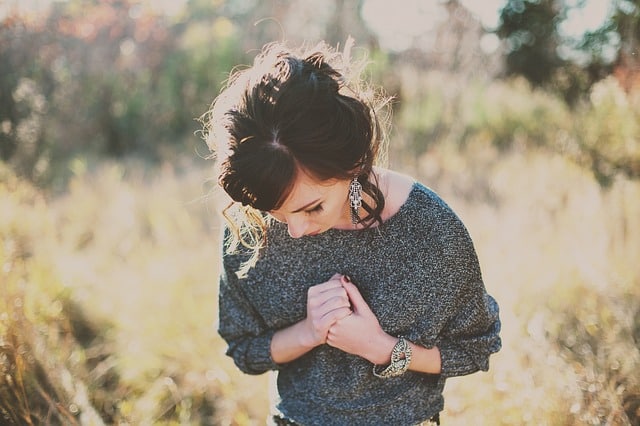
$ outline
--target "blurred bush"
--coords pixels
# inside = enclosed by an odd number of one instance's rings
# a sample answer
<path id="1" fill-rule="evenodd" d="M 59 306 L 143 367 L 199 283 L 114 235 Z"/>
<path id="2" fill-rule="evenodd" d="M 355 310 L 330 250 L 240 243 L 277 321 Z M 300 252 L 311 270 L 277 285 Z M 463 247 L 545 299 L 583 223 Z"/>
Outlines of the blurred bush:
<path id="1" fill-rule="evenodd" d="M 609 77 L 595 84 L 583 99 L 574 106 L 567 105 L 560 95 L 534 88 L 522 78 L 486 82 L 461 79 L 436 72 L 422 72 L 406 67 L 400 71 L 400 85 L 395 117 L 395 138 L 392 146 L 399 150 L 404 162 L 418 164 L 422 155 L 445 148 L 462 149 L 471 144 L 493 147 L 504 152 L 513 149 L 539 149 L 565 156 L 593 173 L 602 186 L 608 186 L 618 176 L 635 179 L 640 177 L 640 88 L 625 92 L 615 78 Z"/>
<path id="2" fill-rule="evenodd" d="M 589 102 L 582 106 L 575 115 L 575 123 L 573 130 L 575 156 L 581 164 L 593 171 L 597 179 L 604 185 L 608 185 L 616 175 L 620 174 L 630 178 L 636 179 L 640 178 L 640 88 L 629 94 L 624 91 L 616 79 L 610 77 L 597 83 L 590 92 Z"/>
<path id="3" fill-rule="evenodd" d="M 128 0 L 99 2 L 77 1 L 56 2 L 46 16 L 11 15 L 5 18 L 0 27 L 0 157 L 22 176 L 45 184 L 66 172 L 69 161 L 75 157 L 97 158 L 135 155 L 154 161 L 175 152 L 195 153 L 199 147 L 193 134 L 199 127 L 195 120 L 206 110 L 232 65 L 241 62 L 237 47 L 237 31 L 226 19 L 215 12 L 215 5 L 209 6 L 210 12 L 192 19 L 188 14 L 172 17 L 155 13 L 138 2 Z"/>
<path id="4" fill-rule="evenodd" d="M 161 14 L 134 0 L 100 1 L 74 0 L 56 3 L 44 16 L 12 15 L 5 17 L 0 28 L 0 158 L 22 176 L 42 184 L 62 184 L 70 174 L 69 165 L 77 158 L 91 165 L 102 158 L 142 157 L 155 163 L 184 151 L 196 157 L 207 153 L 203 143 L 195 134 L 201 128 L 196 120 L 205 112 L 229 73 L 236 65 L 249 63 L 261 45 L 277 36 L 266 31 L 265 24 L 258 25 L 255 20 L 274 12 L 262 3 L 252 8 L 235 1 L 207 2 L 189 0 L 177 14 Z M 425 57 L 392 55 L 368 45 L 371 60 L 370 75 L 397 97 L 394 148 L 408 151 L 409 158 L 439 144 L 462 146 L 481 139 L 502 150 L 515 146 L 543 147 L 564 153 L 593 171 L 603 185 L 620 173 L 636 179 L 640 174 L 638 119 L 640 104 L 637 88 L 620 89 L 612 77 L 594 85 L 589 92 L 577 94 L 570 106 L 564 100 L 561 76 L 546 90 L 532 86 L 523 79 L 489 80 L 485 71 L 467 74 L 424 68 Z M 297 9 L 289 4 L 273 18 L 290 19 Z M 336 15 L 323 16 L 328 36 L 338 37 L 341 31 L 328 31 Z M 334 13 L 342 13 L 337 5 Z"/>

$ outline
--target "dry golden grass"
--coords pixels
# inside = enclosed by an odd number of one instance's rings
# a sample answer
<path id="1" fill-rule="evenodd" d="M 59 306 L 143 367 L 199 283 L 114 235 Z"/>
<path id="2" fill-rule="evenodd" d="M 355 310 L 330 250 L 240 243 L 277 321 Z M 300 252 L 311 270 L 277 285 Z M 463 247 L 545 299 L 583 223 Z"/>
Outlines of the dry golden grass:
<path id="1" fill-rule="evenodd" d="M 46 201 L 41 193 L 6 173 L 0 181 L 1 282 L 0 287 L 0 361 L 4 381 L 0 382 L 0 405 L 16 425 L 29 416 L 35 424 L 79 423 L 84 424 L 262 424 L 267 412 L 267 377 L 242 376 L 224 354 L 224 344 L 215 332 L 218 241 L 219 224 L 212 200 L 204 201 L 208 169 L 192 167 L 187 173 L 170 166 L 143 171 L 138 164 L 105 164 L 88 173 L 80 163 L 66 193 Z M 438 191 L 462 217 L 474 239 L 488 289 L 501 304 L 503 350 L 491 359 L 491 371 L 449 381 L 446 390 L 445 424 L 563 425 L 576 424 L 639 424 L 640 386 L 638 381 L 640 328 L 640 183 L 620 179 L 604 190 L 590 174 L 562 157 L 530 149 L 501 152 L 479 142 L 462 152 L 445 147 L 430 150 L 414 163 L 397 166 Z"/>
<path id="2" fill-rule="evenodd" d="M 533 424 L 636 424 L 640 419 L 638 410 L 640 353 L 638 349 L 640 326 L 640 219 L 640 183 L 620 180 L 604 191 L 591 175 L 560 156 L 528 151 L 513 151 L 503 155 L 491 155 L 491 147 L 471 148 L 463 158 L 433 151 L 420 162 L 419 174 L 442 194 L 459 213 L 473 236 L 483 269 L 486 286 L 501 304 L 503 350 L 492 359 L 491 372 L 452 380 L 447 388 L 446 424 Z"/>

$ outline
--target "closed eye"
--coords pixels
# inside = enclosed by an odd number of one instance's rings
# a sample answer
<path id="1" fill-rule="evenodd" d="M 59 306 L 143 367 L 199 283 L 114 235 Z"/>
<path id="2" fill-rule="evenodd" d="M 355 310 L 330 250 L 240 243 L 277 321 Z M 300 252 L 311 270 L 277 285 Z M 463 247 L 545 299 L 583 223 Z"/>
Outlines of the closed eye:
<path id="1" fill-rule="evenodd" d="M 314 213 L 318 213 L 322 211 L 323 209 L 323 207 L 322 203 L 320 203 L 318 204 L 312 208 L 305 211 L 305 212 L 310 214 Z"/>

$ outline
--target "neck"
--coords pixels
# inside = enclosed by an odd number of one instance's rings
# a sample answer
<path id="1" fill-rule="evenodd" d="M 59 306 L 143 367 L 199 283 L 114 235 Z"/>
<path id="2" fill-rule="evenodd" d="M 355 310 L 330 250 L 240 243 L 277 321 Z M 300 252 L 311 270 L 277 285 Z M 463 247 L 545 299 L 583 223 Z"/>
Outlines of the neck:
<path id="1" fill-rule="evenodd" d="M 388 189 L 388 170 L 374 167 L 368 180 L 379 188 L 383 195 L 385 200 L 387 199 Z M 350 203 L 349 194 L 347 194 L 347 198 L 345 202 L 345 208 L 344 225 L 339 226 L 339 229 L 363 229 L 367 226 L 361 223 L 354 224 L 352 218 L 352 212 Z M 362 200 L 362 205 L 374 206 L 374 199 L 368 194 L 363 191 L 361 194 Z M 366 210 L 362 207 L 360 207 L 357 215 L 361 218 L 365 217 L 367 214 Z M 374 221 L 371 225 L 371 227 L 376 227 L 380 224 L 378 221 Z M 385 220 L 384 211 L 380 213 L 383 220 Z"/>

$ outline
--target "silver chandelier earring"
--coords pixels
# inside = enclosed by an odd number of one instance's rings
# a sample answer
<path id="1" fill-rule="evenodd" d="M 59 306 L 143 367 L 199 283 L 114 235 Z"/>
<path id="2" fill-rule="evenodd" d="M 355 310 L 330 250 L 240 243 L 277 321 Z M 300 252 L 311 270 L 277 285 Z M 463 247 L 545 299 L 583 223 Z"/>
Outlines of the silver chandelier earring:
<path id="1" fill-rule="evenodd" d="M 351 181 L 349 189 L 349 197 L 351 218 L 352 224 L 355 225 L 360 221 L 359 214 L 359 210 L 362 205 L 362 187 L 356 176 Z"/>

